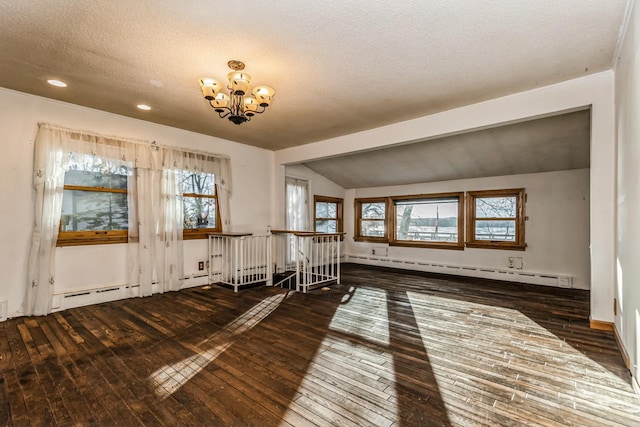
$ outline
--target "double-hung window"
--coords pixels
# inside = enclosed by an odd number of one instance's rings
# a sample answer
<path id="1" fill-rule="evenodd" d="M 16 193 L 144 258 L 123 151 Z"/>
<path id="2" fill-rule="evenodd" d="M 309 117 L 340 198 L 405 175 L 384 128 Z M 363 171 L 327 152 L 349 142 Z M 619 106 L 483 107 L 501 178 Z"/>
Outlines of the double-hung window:
<path id="1" fill-rule="evenodd" d="M 184 239 L 191 239 L 206 238 L 208 233 L 221 231 L 219 213 L 215 183 L 215 176 L 211 173 L 206 173 L 186 171 L 182 171 L 183 197 L 184 225 L 183 235 Z"/>
<path id="2" fill-rule="evenodd" d="M 354 240 L 359 241 L 388 242 L 387 213 L 387 198 L 362 198 L 355 200 L 355 233 Z"/>
<path id="3" fill-rule="evenodd" d="M 463 219 L 464 211 L 463 207 L 464 193 L 458 192 L 454 193 L 448 193 L 392 197 L 393 210 L 391 216 L 392 230 L 391 245 L 400 246 L 458 249 L 464 249 L 463 231 L 464 223 Z"/>
<path id="4" fill-rule="evenodd" d="M 343 199 L 316 195 L 314 198 L 314 229 L 316 232 L 327 233 L 337 233 L 343 231 Z"/>
<path id="5" fill-rule="evenodd" d="M 69 168 L 65 173 L 60 226 L 57 245 L 62 246 L 113 243 L 126 243 L 128 230 L 128 194 L 127 189 L 130 170 L 124 162 L 86 154 L 71 153 L 69 159 Z"/>
<path id="6" fill-rule="evenodd" d="M 526 246 L 524 230 L 525 226 L 524 205 L 524 189 L 515 189 L 476 191 L 468 192 L 467 211 L 467 236 L 466 243 L 467 247 L 502 249 L 524 250 Z"/>

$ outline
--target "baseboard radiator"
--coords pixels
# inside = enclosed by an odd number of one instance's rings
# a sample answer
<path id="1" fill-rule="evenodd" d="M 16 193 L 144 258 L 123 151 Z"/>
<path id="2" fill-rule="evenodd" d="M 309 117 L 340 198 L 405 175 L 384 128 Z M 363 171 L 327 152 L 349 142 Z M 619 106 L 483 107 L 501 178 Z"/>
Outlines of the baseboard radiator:
<path id="1" fill-rule="evenodd" d="M 52 306 L 52 312 L 55 312 L 73 308 L 113 301 L 129 298 L 138 297 L 140 293 L 138 284 L 123 284 L 78 290 L 70 290 L 58 292 L 53 295 Z M 194 274 L 183 278 L 181 289 L 204 285 L 208 283 L 206 274 Z M 152 289 L 153 294 L 158 293 L 157 285 L 154 281 Z"/>
<path id="2" fill-rule="evenodd" d="M 429 272 L 464 276 L 516 282 L 566 288 L 573 288 L 573 280 L 572 276 L 550 273 L 530 272 L 522 270 L 512 269 L 502 269 L 482 267 L 464 266 L 450 264 L 403 260 L 383 257 L 360 255 L 346 255 L 346 261 L 361 264 L 372 265 Z"/>

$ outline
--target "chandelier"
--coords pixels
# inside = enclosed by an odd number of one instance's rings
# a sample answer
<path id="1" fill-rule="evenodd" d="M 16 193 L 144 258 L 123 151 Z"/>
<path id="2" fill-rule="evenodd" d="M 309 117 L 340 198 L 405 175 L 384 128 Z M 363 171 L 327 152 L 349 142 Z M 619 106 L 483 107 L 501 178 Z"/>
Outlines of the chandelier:
<path id="1" fill-rule="evenodd" d="M 254 115 L 263 113 L 270 104 L 275 92 L 273 88 L 266 86 L 256 86 L 253 90 L 251 95 L 246 95 L 248 91 L 251 76 L 243 71 L 246 65 L 242 62 L 237 60 L 230 60 L 227 64 L 233 71 L 228 74 L 229 86 L 226 87 L 229 91 L 229 96 L 221 91 L 223 85 L 219 81 L 209 78 L 204 78 L 200 79 L 200 83 L 204 98 L 208 101 L 212 108 L 218 113 L 220 118 L 224 118 L 228 117 L 230 121 L 237 125 L 239 125 L 250 120 Z"/>

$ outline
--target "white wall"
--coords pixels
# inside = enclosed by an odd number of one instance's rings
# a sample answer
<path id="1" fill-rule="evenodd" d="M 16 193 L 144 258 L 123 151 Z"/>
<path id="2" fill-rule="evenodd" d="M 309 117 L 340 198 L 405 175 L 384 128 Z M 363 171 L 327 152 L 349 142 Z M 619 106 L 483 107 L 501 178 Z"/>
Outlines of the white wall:
<path id="1" fill-rule="evenodd" d="M 608 71 L 564 82 L 479 103 L 412 120 L 275 152 L 275 167 L 280 169 L 284 165 L 403 143 L 422 140 L 555 114 L 591 106 L 592 116 L 591 136 L 590 203 L 590 247 L 591 319 L 609 322 L 614 320 L 612 301 L 614 297 L 613 286 L 615 271 L 614 267 L 615 215 L 615 152 L 614 71 Z M 278 204 L 282 196 L 282 184 L 278 182 L 282 175 L 277 174 L 274 192 Z"/>
<path id="2" fill-rule="evenodd" d="M 330 197 L 344 198 L 345 189 L 332 181 L 323 176 L 318 174 L 304 165 L 299 164 L 297 165 L 289 165 L 285 167 L 286 175 L 289 176 L 305 179 L 309 181 L 309 188 L 310 200 L 312 201 L 314 195 L 318 195 Z"/>
<path id="3" fill-rule="evenodd" d="M 169 145 L 229 155 L 231 159 L 233 192 L 230 200 L 231 220 L 231 231 L 264 232 L 271 221 L 273 210 L 273 152 L 229 141 L 51 100 L 0 88 L 0 141 L 3 157 L 3 165 L 0 169 L 0 192 L 2 199 L 0 206 L 0 270 L 4 274 L 0 285 L 0 300 L 9 300 L 8 316 L 16 316 L 25 292 L 27 263 L 33 220 L 33 204 L 32 171 L 34 143 L 38 122 L 46 122 L 74 129 L 81 129 L 103 134 L 156 141 L 161 145 Z M 126 283 L 126 245 L 101 245 L 59 248 L 56 265 L 57 269 L 56 291 L 114 285 Z M 206 240 L 185 241 L 185 275 L 203 274 L 197 271 L 197 261 L 206 260 Z"/>
<path id="4" fill-rule="evenodd" d="M 617 159 L 617 229 L 616 256 L 617 272 L 615 293 L 619 306 L 619 311 L 615 321 L 617 329 L 630 356 L 632 374 L 637 379 L 640 374 L 639 364 L 640 352 L 640 223 L 639 219 L 640 207 L 640 41 L 640 12 L 637 5 L 632 3 L 627 27 L 615 69 L 615 88 L 618 154 Z"/>
<path id="5" fill-rule="evenodd" d="M 332 181 L 301 164 L 289 165 L 280 165 L 276 164 L 274 170 L 274 215 L 272 221 L 274 229 L 285 229 L 285 186 L 284 182 L 285 176 L 289 176 L 302 179 L 309 180 L 309 218 L 313 218 L 313 195 L 320 195 L 332 197 L 344 198 L 345 194 L 345 190 L 340 186 Z"/>
<path id="6" fill-rule="evenodd" d="M 526 251 L 520 251 L 470 248 L 459 250 L 395 247 L 388 247 L 388 257 L 394 259 L 449 264 L 461 266 L 507 269 L 509 257 L 523 257 L 523 270 L 531 272 L 573 276 L 573 288 L 590 289 L 589 250 L 589 169 L 576 170 L 439 182 L 408 185 L 360 189 L 349 192 L 349 198 L 373 197 L 514 188 L 525 187 L 528 200 L 525 206 L 525 213 L 529 218 L 525 225 Z M 371 248 L 382 246 L 378 243 L 353 242 L 354 225 L 352 212 L 351 221 L 347 223 L 346 253 L 350 255 L 371 255 Z"/>

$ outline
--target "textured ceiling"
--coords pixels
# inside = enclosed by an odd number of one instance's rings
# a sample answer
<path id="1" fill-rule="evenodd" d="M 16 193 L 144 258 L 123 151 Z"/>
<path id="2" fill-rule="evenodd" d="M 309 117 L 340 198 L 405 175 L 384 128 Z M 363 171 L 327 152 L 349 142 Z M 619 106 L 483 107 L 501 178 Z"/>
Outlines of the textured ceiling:
<path id="1" fill-rule="evenodd" d="M 0 86 L 270 149 L 279 149 L 364 130 L 610 69 L 627 0 L 399 0 L 389 1 L 349 0 L 210 1 L 200 0 L 36 0 L 22 1 L 0 0 Z M 277 91 L 270 111 L 239 127 L 219 118 L 201 97 L 197 79 L 207 76 L 225 80 L 228 59 L 243 60 L 256 84 L 269 84 Z M 44 82 L 53 77 L 70 83 L 67 89 L 52 88 Z M 153 109 L 146 113 L 135 108 L 137 103 L 148 103 Z"/>
<path id="2" fill-rule="evenodd" d="M 576 112 L 487 129 L 426 141 L 305 163 L 306 166 L 345 188 L 362 188 L 494 176 L 498 176 L 586 168 L 590 166 L 590 110 Z"/>

